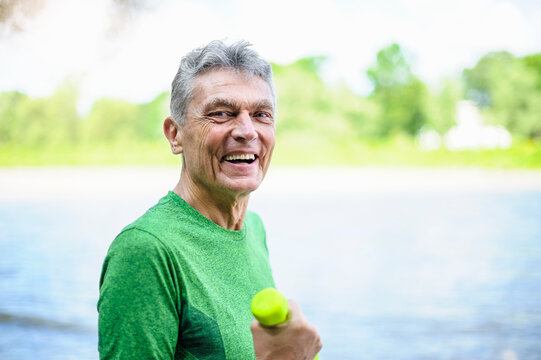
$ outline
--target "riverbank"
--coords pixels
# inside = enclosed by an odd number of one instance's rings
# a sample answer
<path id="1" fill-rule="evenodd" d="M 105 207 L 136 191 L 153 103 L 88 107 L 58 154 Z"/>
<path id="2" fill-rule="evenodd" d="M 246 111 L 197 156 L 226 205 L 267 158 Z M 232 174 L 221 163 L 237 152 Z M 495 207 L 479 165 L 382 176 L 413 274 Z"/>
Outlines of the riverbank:
<path id="1" fill-rule="evenodd" d="M 273 165 L 284 166 L 373 166 L 400 167 L 456 167 L 500 169 L 541 169 L 541 144 L 533 142 L 515 142 L 511 148 L 504 149 L 458 151 L 454 152 L 444 149 L 433 151 L 421 151 L 413 139 L 398 137 L 387 140 L 364 142 L 341 141 L 328 137 L 320 138 L 296 136 L 279 136 L 273 156 Z M 33 147 L 24 145 L 0 145 L 0 167 L 37 166 L 162 166 L 174 165 L 180 163 L 180 157 L 171 155 L 168 143 L 164 140 L 153 142 L 122 142 L 107 144 L 81 143 L 81 144 Z"/>
<path id="2" fill-rule="evenodd" d="M 541 190 L 541 170 L 509 170 L 453 168 L 377 167 L 329 167 L 271 166 L 266 178 L 253 196 L 272 196 L 276 194 L 316 194 L 327 195 L 352 194 L 373 194 L 393 192 L 403 192 L 417 193 L 467 191 L 472 192 L 530 190 L 534 191 Z M 57 200 L 78 198 L 87 199 L 110 199 L 136 197 L 156 199 L 175 186 L 180 172 L 179 166 L 78 166 L 76 167 L 18 167 L 0 168 L 0 201 L 15 202 L 25 200 Z"/>

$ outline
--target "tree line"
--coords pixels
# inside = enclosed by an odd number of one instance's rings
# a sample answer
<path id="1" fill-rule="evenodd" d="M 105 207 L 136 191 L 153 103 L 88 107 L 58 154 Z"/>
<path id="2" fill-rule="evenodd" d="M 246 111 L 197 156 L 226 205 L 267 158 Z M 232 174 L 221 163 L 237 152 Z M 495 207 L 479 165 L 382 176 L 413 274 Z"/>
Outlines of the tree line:
<path id="1" fill-rule="evenodd" d="M 413 73 L 399 45 L 393 44 L 378 52 L 374 64 L 366 73 L 374 88 L 369 96 L 357 95 L 345 86 L 332 87 L 326 85 L 318 74 L 325 57 L 304 58 L 288 65 L 273 65 L 278 96 L 277 123 L 277 138 L 295 138 L 301 134 L 303 139 L 311 138 L 323 141 L 354 142 L 386 139 L 396 136 L 414 137 L 423 129 L 431 129 L 443 134 L 455 124 L 456 103 L 464 99 L 471 100 L 479 107 L 488 123 L 503 125 L 516 137 L 522 139 L 541 139 L 541 53 L 518 58 L 507 52 L 491 52 L 482 57 L 474 67 L 463 70 L 461 78 L 445 80 L 438 89 L 431 89 Z M 82 144 L 105 144 L 139 141 L 153 142 L 162 141 L 161 124 L 168 113 L 169 94 L 165 91 L 149 103 L 137 104 L 118 99 L 103 98 L 95 102 L 88 114 L 81 116 L 77 111 L 77 85 L 66 81 L 48 98 L 33 98 L 16 91 L 0 93 L 0 146 L 14 144 L 34 147 Z"/>

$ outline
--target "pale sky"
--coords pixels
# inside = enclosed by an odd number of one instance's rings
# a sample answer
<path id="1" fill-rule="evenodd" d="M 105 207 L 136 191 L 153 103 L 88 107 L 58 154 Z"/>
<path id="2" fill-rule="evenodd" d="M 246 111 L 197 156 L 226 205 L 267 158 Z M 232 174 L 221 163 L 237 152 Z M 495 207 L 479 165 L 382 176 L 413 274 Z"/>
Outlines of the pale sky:
<path id="1" fill-rule="evenodd" d="M 427 83 L 435 86 L 445 77 L 457 76 L 464 67 L 472 67 L 481 56 L 490 51 L 507 50 L 518 56 L 541 51 L 541 3 L 536 0 L 386 0 L 375 1 L 285 0 L 265 1 L 233 0 L 226 3 L 216 0 L 197 1 L 149 0 L 147 8 L 125 14 L 119 13 L 110 0 L 43 0 L 45 5 L 37 15 L 26 23 L 24 32 L 4 34 L 0 39 L 0 91 L 19 90 L 34 96 L 49 96 L 68 74 L 78 80 L 81 88 L 81 109 L 88 109 L 93 100 L 104 96 L 121 98 L 135 102 L 149 101 L 162 91 L 168 90 L 181 58 L 186 52 L 213 39 L 248 40 L 269 61 L 286 64 L 305 56 L 323 55 L 328 57 L 322 75 L 329 84 L 344 82 L 357 92 L 364 94 L 370 92 L 370 84 L 365 75 L 366 69 L 374 63 L 377 51 L 395 41 L 401 45 L 414 73 Z"/>

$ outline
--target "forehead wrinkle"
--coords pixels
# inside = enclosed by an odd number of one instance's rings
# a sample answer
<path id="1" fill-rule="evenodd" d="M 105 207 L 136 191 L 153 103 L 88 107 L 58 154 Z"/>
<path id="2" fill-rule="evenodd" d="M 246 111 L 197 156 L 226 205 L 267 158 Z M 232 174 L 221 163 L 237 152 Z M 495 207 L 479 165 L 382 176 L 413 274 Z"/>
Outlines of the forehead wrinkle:
<path id="1" fill-rule="evenodd" d="M 209 110 L 213 106 L 224 106 L 238 109 L 242 108 L 242 104 L 247 104 L 249 108 L 270 108 L 274 113 L 276 101 L 275 96 L 269 83 L 263 78 L 257 75 L 253 75 L 248 72 L 228 69 L 213 69 L 195 77 L 193 84 L 193 95 L 192 100 L 199 98 L 208 98 L 199 101 L 198 109 L 202 111 Z M 244 79 L 243 83 L 251 83 L 257 86 L 258 82 L 263 81 L 269 93 L 269 97 L 265 96 L 253 102 L 249 102 L 251 91 L 244 95 L 242 99 L 230 98 L 220 90 L 225 87 L 226 92 L 229 85 L 237 86 L 235 79 L 231 79 L 226 75 L 231 74 Z M 214 73 L 218 77 L 211 77 Z"/>

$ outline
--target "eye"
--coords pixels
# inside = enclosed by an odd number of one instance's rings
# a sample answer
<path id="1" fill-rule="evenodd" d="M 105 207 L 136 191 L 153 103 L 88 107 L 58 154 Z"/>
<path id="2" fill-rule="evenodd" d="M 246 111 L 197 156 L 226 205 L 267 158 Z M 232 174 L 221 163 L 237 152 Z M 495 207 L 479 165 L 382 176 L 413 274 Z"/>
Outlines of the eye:
<path id="1" fill-rule="evenodd" d="M 215 121 L 222 122 L 226 121 L 235 115 L 231 113 L 226 111 L 215 111 L 208 114 L 207 117 Z"/>
<path id="2" fill-rule="evenodd" d="M 260 121 L 267 123 L 272 123 L 273 121 L 272 115 L 270 113 L 262 111 L 261 111 L 254 113 L 254 115 L 252 115 Z"/>

